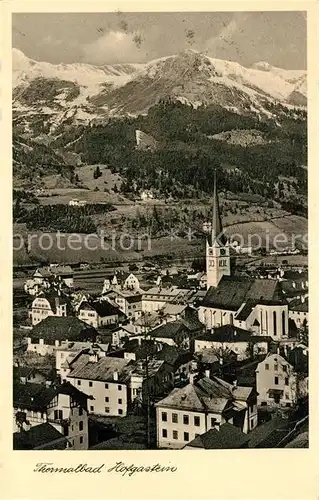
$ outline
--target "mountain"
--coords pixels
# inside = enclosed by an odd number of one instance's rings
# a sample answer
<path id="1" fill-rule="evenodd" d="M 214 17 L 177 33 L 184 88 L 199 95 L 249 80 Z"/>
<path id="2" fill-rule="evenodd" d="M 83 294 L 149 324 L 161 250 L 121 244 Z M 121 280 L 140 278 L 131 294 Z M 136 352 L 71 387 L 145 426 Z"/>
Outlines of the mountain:
<path id="1" fill-rule="evenodd" d="M 98 66 L 83 63 L 54 65 L 49 63 L 34 61 L 28 58 L 19 50 L 13 48 L 13 121 L 19 132 L 38 136 L 39 134 L 58 135 L 63 127 L 99 121 L 106 121 L 110 118 L 123 115 L 136 116 L 147 113 L 149 109 L 162 99 L 170 98 L 195 107 L 215 104 L 243 115 L 254 115 L 276 119 L 292 107 L 306 107 L 306 70 L 286 70 L 274 67 L 262 62 L 256 64 L 250 68 L 246 68 L 235 62 L 211 58 L 201 53 L 191 50 L 187 50 L 179 54 L 158 59 L 145 64 L 121 64 Z M 276 110 L 278 102 L 281 106 L 280 111 Z"/>

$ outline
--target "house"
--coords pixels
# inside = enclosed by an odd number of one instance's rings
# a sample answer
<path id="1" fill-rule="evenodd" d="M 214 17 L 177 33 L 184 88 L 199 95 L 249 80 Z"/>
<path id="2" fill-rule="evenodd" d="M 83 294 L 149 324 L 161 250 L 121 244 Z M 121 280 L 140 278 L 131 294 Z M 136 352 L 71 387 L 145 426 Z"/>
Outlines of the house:
<path id="1" fill-rule="evenodd" d="M 13 450 L 64 450 L 69 448 L 70 444 L 67 438 L 56 428 L 52 424 L 45 422 L 31 427 L 28 431 L 23 430 L 20 432 L 15 432 L 13 435 Z"/>
<path id="2" fill-rule="evenodd" d="M 292 407 L 297 403 L 298 399 L 308 393 L 308 377 L 303 375 L 299 375 L 294 369 L 292 365 L 282 356 L 278 354 L 269 354 L 263 361 L 258 364 L 256 371 L 256 386 L 258 394 L 258 406 L 275 407 Z"/>
<path id="3" fill-rule="evenodd" d="M 96 328 L 109 325 L 113 325 L 118 322 L 120 313 L 119 309 L 106 300 L 104 300 L 91 302 L 87 301 L 83 301 L 80 305 L 78 309 L 78 318 L 88 324 Z"/>
<path id="4" fill-rule="evenodd" d="M 214 329 L 211 333 L 206 333 L 201 335 L 195 339 L 195 352 L 201 351 L 203 349 L 213 349 L 217 352 L 228 352 L 232 351 L 236 354 L 239 361 L 249 357 L 255 354 L 267 353 L 269 344 L 272 340 L 271 337 L 259 335 L 254 335 L 253 333 L 233 325 L 224 325 Z"/>
<path id="5" fill-rule="evenodd" d="M 112 331 L 112 346 L 119 347 L 126 339 L 135 334 L 135 326 L 130 323 L 124 325 L 123 324 L 119 325 L 116 329 Z"/>
<path id="6" fill-rule="evenodd" d="M 192 362 L 193 358 L 192 354 L 188 351 L 176 346 L 172 346 L 167 344 L 164 344 L 161 349 L 156 352 L 155 357 L 156 359 L 165 361 L 165 362 L 172 367 L 172 373 L 174 374 L 174 378 L 175 382 L 183 381 L 188 379 L 189 374 L 192 368 Z"/>
<path id="7" fill-rule="evenodd" d="M 67 297 L 59 293 L 54 291 L 50 291 L 45 293 L 43 292 L 34 299 L 31 306 L 31 311 L 28 313 L 31 319 L 32 325 L 36 325 L 42 321 L 46 318 L 50 316 L 56 316 L 58 317 L 67 316 L 69 301 Z"/>
<path id="8" fill-rule="evenodd" d="M 140 359 L 132 363 L 129 387 L 130 395 L 130 401 L 133 405 L 134 402 L 139 404 L 146 403 L 148 398 L 151 400 L 159 399 L 167 395 L 174 388 L 174 375 L 172 366 L 165 362 L 166 361 L 153 358 L 149 358 L 148 360 Z"/>
<path id="9" fill-rule="evenodd" d="M 27 338 L 27 350 L 30 351 L 35 352 L 43 356 L 47 354 L 54 354 L 56 348 L 60 346 L 63 341 L 95 342 L 98 332 L 92 327 L 75 317 L 64 317 L 50 316 L 39 323 L 35 325 Z"/>
<path id="10" fill-rule="evenodd" d="M 196 311 L 191 308 L 187 307 L 178 315 L 179 319 L 173 321 L 171 317 L 164 317 L 161 324 L 149 333 L 150 336 L 160 342 L 193 350 L 194 346 L 194 339 L 202 333 L 204 328 L 201 322 L 198 320 Z"/>
<path id="11" fill-rule="evenodd" d="M 294 299 L 289 302 L 289 318 L 294 321 L 297 328 L 301 328 L 309 323 L 309 308 L 308 299 L 303 296 L 299 299 Z"/>
<path id="12" fill-rule="evenodd" d="M 170 449 L 182 448 L 198 436 L 203 434 L 212 428 L 219 428 L 223 423 L 228 422 L 240 428 L 246 434 L 257 425 L 257 395 L 254 388 L 234 386 L 216 377 L 211 378 L 205 377 L 196 378 L 193 374 L 190 378 L 190 383 L 182 388 L 176 388 L 165 398 L 156 404 L 157 439 L 158 447 Z"/>
<path id="13" fill-rule="evenodd" d="M 130 367 L 128 367 L 129 361 L 115 357 L 110 357 L 102 356 L 100 352 L 92 354 L 82 354 L 75 359 L 70 365 L 70 370 L 67 379 L 71 384 L 93 398 L 88 408 L 89 412 L 100 415 L 115 416 L 124 416 L 127 414 L 128 400 L 128 392 L 127 388 L 130 378 Z"/>
<path id="14" fill-rule="evenodd" d="M 140 284 L 138 279 L 133 273 L 129 272 L 123 272 L 117 273 L 112 277 L 111 276 L 104 281 L 103 290 L 102 294 L 111 289 L 115 289 L 119 291 L 122 290 L 140 291 Z"/>
<path id="15" fill-rule="evenodd" d="M 212 428 L 203 434 L 198 436 L 193 440 L 186 444 L 182 449 L 189 450 L 212 449 L 237 449 L 248 448 L 249 436 L 241 431 L 238 427 L 228 423 L 224 423 L 218 428 Z"/>
<path id="16" fill-rule="evenodd" d="M 18 382 L 13 385 L 14 427 L 14 432 L 21 432 L 30 430 L 30 428 L 46 423 L 50 424 L 61 434 L 67 438 L 70 449 L 88 449 L 88 434 L 87 401 L 88 397 L 68 383 L 64 383 L 60 385 L 47 387 L 46 385 L 30 383 L 22 384 Z"/>
<path id="17" fill-rule="evenodd" d="M 217 327 L 229 324 L 244 329 L 251 331 L 256 335 L 264 335 L 272 337 L 275 340 L 280 340 L 288 337 L 288 304 L 282 292 L 281 284 L 278 280 L 268 279 L 256 279 L 240 276 L 223 276 L 216 287 L 210 287 L 199 308 L 199 320 L 210 330 Z"/>
<path id="18" fill-rule="evenodd" d="M 127 317 L 134 320 L 138 319 L 141 315 L 142 311 L 142 297 L 141 293 L 127 290 L 113 290 L 113 289 L 103 294 L 102 299 L 108 301 L 115 306 Z"/>
<path id="19" fill-rule="evenodd" d="M 60 277 L 68 288 L 72 288 L 74 283 L 74 274 L 72 269 L 70 266 L 66 266 L 55 264 L 51 264 L 51 265 L 39 268 L 35 271 L 32 277 L 36 283 L 41 284 L 48 279 L 53 278 Z"/>
<path id="20" fill-rule="evenodd" d="M 179 295 L 181 291 L 178 287 L 174 286 L 167 288 L 163 288 L 160 286 L 154 287 L 146 291 L 142 295 L 142 311 L 151 313 L 159 310 L 163 308 L 166 304 L 166 303 L 170 302 Z"/>
<path id="21" fill-rule="evenodd" d="M 66 380 L 67 376 L 70 371 L 70 366 L 73 360 L 77 357 L 79 353 L 92 351 L 97 352 L 102 352 L 107 353 L 109 349 L 109 344 L 104 344 L 88 342 L 76 342 L 62 341 L 59 347 L 55 348 L 56 368 L 56 374 L 60 377 L 61 381 Z"/>
<path id="22" fill-rule="evenodd" d="M 180 320 L 167 322 L 161 325 L 156 328 L 149 333 L 149 337 L 159 342 L 165 343 L 172 346 L 178 346 L 184 348 L 189 349 L 190 345 L 190 337 L 191 333 L 187 326 Z"/>
<path id="23" fill-rule="evenodd" d="M 46 378 L 44 374 L 36 368 L 29 366 L 21 366 L 17 364 L 13 366 L 13 380 L 18 382 L 22 384 L 27 384 L 25 383 L 31 382 L 39 384 L 46 384 Z"/>

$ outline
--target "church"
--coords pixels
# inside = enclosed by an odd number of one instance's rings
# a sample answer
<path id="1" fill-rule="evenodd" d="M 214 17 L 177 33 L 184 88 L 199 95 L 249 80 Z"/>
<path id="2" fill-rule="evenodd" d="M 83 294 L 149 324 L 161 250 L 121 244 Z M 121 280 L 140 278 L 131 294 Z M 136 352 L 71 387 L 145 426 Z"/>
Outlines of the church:
<path id="1" fill-rule="evenodd" d="M 206 258 L 207 292 L 199 308 L 199 320 L 210 330 L 225 325 L 232 325 L 250 331 L 255 335 L 271 336 L 275 340 L 285 340 L 288 336 L 288 304 L 285 298 L 279 281 L 274 279 L 256 279 L 242 276 L 232 275 L 230 261 L 230 243 L 224 232 L 222 224 L 216 182 L 215 178 L 213 200 L 213 216 L 212 225 L 206 243 Z"/>

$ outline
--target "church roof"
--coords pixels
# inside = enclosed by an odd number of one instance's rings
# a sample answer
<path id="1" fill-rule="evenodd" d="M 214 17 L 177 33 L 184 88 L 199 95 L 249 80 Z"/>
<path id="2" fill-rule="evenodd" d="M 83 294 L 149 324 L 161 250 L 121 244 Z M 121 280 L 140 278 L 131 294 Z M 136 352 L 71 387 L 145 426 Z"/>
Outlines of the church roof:
<path id="1" fill-rule="evenodd" d="M 249 301 L 249 303 L 278 304 L 285 304 L 286 302 L 282 293 L 280 282 L 276 280 L 266 279 L 255 279 L 239 276 L 223 276 L 220 281 L 217 287 L 210 287 L 203 300 L 202 305 L 208 307 L 214 307 L 222 309 L 237 311 L 243 304 Z"/>
<path id="2" fill-rule="evenodd" d="M 210 236 L 209 234 L 208 242 L 210 246 L 217 240 L 221 246 L 225 244 L 227 240 L 224 234 L 222 225 L 220 212 L 219 201 L 217 191 L 216 175 L 215 174 L 214 183 L 213 203 L 213 207 L 212 230 Z"/>

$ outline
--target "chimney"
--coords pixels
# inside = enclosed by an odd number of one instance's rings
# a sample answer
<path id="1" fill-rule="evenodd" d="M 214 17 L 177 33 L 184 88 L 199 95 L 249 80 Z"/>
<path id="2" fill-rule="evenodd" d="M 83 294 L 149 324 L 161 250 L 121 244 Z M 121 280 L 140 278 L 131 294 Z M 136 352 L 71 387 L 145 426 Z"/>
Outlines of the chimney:
<path id="1" fill-rule="evenodd" d="M 296 288 L 296 284 L 294 280 L 292 284 L 293 288 Z"/>
<path id="2" fill-rule="evenodd" d="M 304 303 L 305 302 L 305 298 L 302 294 L 301 298 L 301 302 Z"/>
<path id="3" fill-rule="evenodd" d="M 211 370 L 207 369 L 205 371 L 205 377 L 210 378 L 210 371 Z"/>
<path id="4" fill-rule="evenodd" d="M 114 381 L 118 381 L 118 371 L 114 371 L 113 375 L 113 379 Z"/>
<path id="5" fill-rule="evenodd" d="M 195 379 L 198 374 L 197 372 L 192 372 L 194 373 L 189 373 L 189 382 L 190 384 L 194 384 L 195 380 Z"/>
<path id="6" fill-rule="evenodd" d="M 59 341 L 57 340 L 55 340 L 55 347 L 59 347 Z"/>

